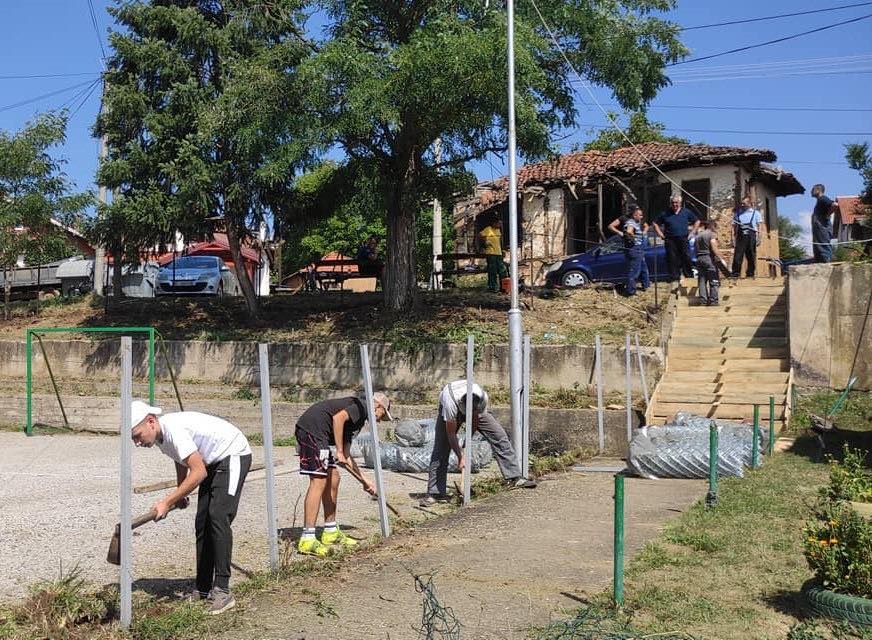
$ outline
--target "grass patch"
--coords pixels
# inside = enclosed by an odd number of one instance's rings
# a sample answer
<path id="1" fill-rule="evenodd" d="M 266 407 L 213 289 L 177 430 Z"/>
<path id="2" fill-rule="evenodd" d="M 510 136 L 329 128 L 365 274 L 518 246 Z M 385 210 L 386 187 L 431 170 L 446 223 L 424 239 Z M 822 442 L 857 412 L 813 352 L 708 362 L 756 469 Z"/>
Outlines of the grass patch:
<path id="1" fill-rule="evenodd" d="M 239 387 L 232 395 L 233 400 L 250 401 L 260 400 L 260 394 L 254 390 L 250 388 L 244 387 Z"/>
<path id="2" fill-rule="evenodd" d="M 207 616 L 202 604 L 175 601 L 150 603 L 142 612 L 135 616 L 131 628 L 131 635 L 138 640 L 191 640 L 203 637 L 207 629 Z"/>
<path id="3" fill-rule="evenodd" d="M 283 437 L 275 436 L 273 438 L 273 447 L 296 447 L 297 442 L 294 436 Z M 249 443 L 250 444 L 256 446 L 262 446 L 264 441 L 262 433 L 257 432 L 245 435 Z"/>
<path id="4" fill-rule="evenodd" d="M 834 422 L 841 429 L 851 431 L 872 431 L 872 394 L 863 392 L 852 391 L 848 396 L 844 404 L 836 415 Z M 840 392 L 829 390 L 814 390 L 809 392 L 798 394 L 796 409 L 791 420 L 790 429 L 794 432 L 800 432 L 810 427 L 809 413 L 824 417 L 841 394 Z"/>

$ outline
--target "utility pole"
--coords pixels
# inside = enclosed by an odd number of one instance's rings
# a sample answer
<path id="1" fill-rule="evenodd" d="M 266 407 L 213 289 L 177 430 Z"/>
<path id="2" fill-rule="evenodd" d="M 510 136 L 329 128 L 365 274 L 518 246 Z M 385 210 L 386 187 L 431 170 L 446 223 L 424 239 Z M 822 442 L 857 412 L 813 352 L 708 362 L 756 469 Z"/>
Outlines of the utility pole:
<path id="1" fill-rule="evenodd" d="M 442 270 L 442 263 L 438 256 L 443 252 L 442 241 L 442 212 L 441 203 L 437 197 L 433 201 L 432 238 L 432 268 L 433 274 L 432 279 L 431 288 L 436 289 L 441 289 L 440 278 L 434 274 Z M 441 147 L 441 138 L 437 138 L 434 142 L 434 152 L 436 164 L 440 164 L 442 160 Z"/>
<path id="2" fill-rule="evenodd" d="M 94 292 L 100 296 L 104 296 L 104 290 L 106 262 L 105 249 L 99 242 L 95 248 L 95 258 L 93 274 L 94 284 Z M 100 152 L 99 156 L 101 165 L 108 155 L 108 144 L 107 135 L 105 134 L 101 137 Z M 99 185 L 98 194 L 98 203 L 103 205 L 107 204 L 107 189 L 104 185 Z M 104 79 L 103 95 L 100 112 L 103 113 L 105 101 L 105 81 Z"/>
<path id="3" fill-rule="evenodd" d="M 510 260 L 510 309 L 508 313 L 510 374 L 510 391 L 512 440 L 519 464 L 521 463 L 522 425 L 522 320 L 519 305 L 518 286 L 519 282 L 518 265 L 518 212 L 516 154 L 515 97 L 514 19 L 514 0 L 506 0 L 507 12 L 508 100 L 508 122 L 509 226 Z"/>

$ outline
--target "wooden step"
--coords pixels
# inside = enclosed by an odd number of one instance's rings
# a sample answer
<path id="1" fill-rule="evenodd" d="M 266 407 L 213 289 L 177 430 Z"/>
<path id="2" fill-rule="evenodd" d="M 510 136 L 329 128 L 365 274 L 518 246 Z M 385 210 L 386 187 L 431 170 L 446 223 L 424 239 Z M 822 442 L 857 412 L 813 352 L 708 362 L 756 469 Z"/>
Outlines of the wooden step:
<path id="1" fill-rule="evenodd" d="M 779 394 L 748 390 L 744 391 L 727 391 L 715 393 L 689 390 L 666 391 L 658 388 L 655 398 L 655 404 L 665 403 L 726 404 L 751 404 L 766 405 L 765 413 L 768 415 L 768 405 L 770 397 L 774 397 L 776 401 L 776 406 L 784 402 L 785 395 L 783 391 Z M 761 407 L 761 414 L 765 411 Z"/>
<path id="2" fill-rule="evenodd" d="M 688 327 L 709 326 L 786 326 L 786 317 L 784 313 L 756 315 L 740 313 L 733 314 L 713 314 L 709 316 L 677 316 L 673 324 L 674 328 Z"/>
<path id="3" fill-rule="evenodd" d="M 727 383 L 742 383 L 767 385 L 774 384 L 787 384 L 789 376 L 788 372 L 772 372 L 758 371 L 749 376 L 748 372 L 737 372 L 729 371 L 721 373 L 717 372 L 705 373 L 690 371 L 669 371 L 661 378 L 661 384 L 668 383 L 699 383 L 704 384 Z"/>
<path id="4" fill-rule="evenodd" d="M 726 360 L 769 359 L 782 359 L 789 356 L 787 346 L 775 347 L 737 347 L 728 345 L 707 347 L 687 345 L 680 340 L 671 341 L 667 356 L 671 359 L 675 358 L 679 359 L 690 360 L 697 358 L 712 358 L 721 357 Z"/>
<path id="5" fill-rule="evenodd" d="M 789 372 L 789 362 L 787 358 L 752 360 L 733 360 L 728 362 L 723 358 L 701 358 L 694 360 L 668 358 L 667 363 L 667 373 L 674 371 L 723 372 L 721 371 L 740 372 Z"/>
<path id="6" fill-rule="evenodd" d="M 717 330 L 716 337 L 721 338 L 746 337 L 786 337 L 786 327 L 782 325 L 764 325 L 726 326 L 714 328 L 703 323 L 684 324 L 672 330 L 671 339 L 677 339 L 699 337 L 714 337 Z"/>
<path id="7" fill-rule="evenodd" d="M 744 394 L 761 394 L 765 396 L 768 403 L 768 396 L 783 397 L 787 392 L 787 385 L 781 384 L 771 384 L 743 385 L 739 383 L 709 383 L 665 382 L 661 380 L 657 388 L 656 398 L 661 399 L 668 397 L 674 397 L 681 394 L 688 394 L 688 397 L 696 395 L 719 396 L 736 396 Z"/>
<path id="8" fill-rule="evenodd" d="M 652 414 L 656 416 L 667 416 L 672 417 L 677 411 L 683 411 L 706 417 L 730 419 L 753 419 L 753 404 L 725 403 L 694 403 L 682 402 L 676 403 L 656 402 Z M 784 414 L 784 406 L 776 403 L 775 410 L 775 420 L 783 420 Z M 769 419 L 768 406 L 764 411 L 761 407 L 760 418 L 762 422 L 768 423 Z"/>

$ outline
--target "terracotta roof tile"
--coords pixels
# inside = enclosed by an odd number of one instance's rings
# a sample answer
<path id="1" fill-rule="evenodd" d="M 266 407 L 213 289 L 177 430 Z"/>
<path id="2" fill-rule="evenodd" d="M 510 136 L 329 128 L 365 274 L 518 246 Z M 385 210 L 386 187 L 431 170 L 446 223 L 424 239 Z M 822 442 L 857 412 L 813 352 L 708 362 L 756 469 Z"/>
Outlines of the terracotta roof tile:
<path id="1" fill-rule="evenodd" d="M 842 224 L 847 225 L 863 221 L 869 210 L 868 206 L 863 204 L 859 196 L 837 196 L 836 203 Z"/>

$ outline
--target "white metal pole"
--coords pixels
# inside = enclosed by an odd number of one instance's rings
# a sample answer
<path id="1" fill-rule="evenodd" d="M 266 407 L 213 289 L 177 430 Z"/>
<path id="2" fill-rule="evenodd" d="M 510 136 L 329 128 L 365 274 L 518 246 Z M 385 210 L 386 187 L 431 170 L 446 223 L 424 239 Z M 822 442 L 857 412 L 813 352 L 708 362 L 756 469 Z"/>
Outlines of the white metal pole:
<path id="1" fill-rule="evenodd" d="M 521 397 L 522 375 L 521 369 L 522 349 L 522 322 L 518 291 L 519 280 L 518 267 L 518 207 L 516 153 L 515 96 L 514 20 L 514 0 L 507 0 L 508 113 L 507 123 L 508 131 L 509 224 L 511 304 L 508 314 L 510 375 L 510 392 L 512 435 L 512 442 L 518 455 L 521 449 Z"/>
<path id="2" fill-rule="evenodd" d="M 132 440 L 131 436 L 132 370 L 132 340 L 130 336 L 121 337 L 121 352 L 122 362 L 121 373 L 120 476 L 120 571 L 119 579 L 120 595 L 120 625 L 125 630 L 129 628 L 132 620 L 132 514 L 131 510 L 132 494 Z"/>
<path id="3" fill-rule="evenodd" d="M 466 394 L 465 411 L 464 466 L 462 470 L 463 476 L 463 504 L 467 505 L 471 502 L 472 466 L 472 430 L 476 418 L 473 414 L 473 382 L 474 344 L 474 336 L 469 333 L 467 341 L 466 384 L 467 382 Z"/>
<path id="4" fill-rule="evenodd" d="M 269 560 L 271 570 L 277 571 L 279 566 L 277 519 L 275 497 L 275 479 L 273 461 L 273 442 L 268 345 L 262 342 L 259 346 L 259 365 L 262 419 L 262 431 L 264 451 L 264 461 L 266 476 L 266 520 Z"/>
<path id="5" fill-rule="evenodd" d="M 626 409 L 626 416 L 627 442 L 629 443 L 632 437 L 632 403 L 631 374 L 632 366 L 630 348 L 630 336 L 626 333 L 625 348 L 626 387 L 625 399 Z"/>
<path id="6" fill-rule="evenodd" d="M 637 356 L 638 367 L 640 375 L 640 379 L 645 402 L 646 408 L 649 406 L 649 395 L 646 381 L 646 377 L 644 365 L 640 347 L 639 334 L 635 333 L 635 345 Z"/>
<path id="7" fill-rule="evenodd" d="M 525 335 L 523 341 L 523 413 L 522 446 L 522 473 L 525 478 L 529 477 L 530 454 L 530 408 L 531 386 L 531 339 L 529 335 Z"/>
<path id="8" fill-rule="evenodd" d="M 432 229 L 433 281 L 430 288 L 437 289 L 441 289 L 441 280 L 435 273 L 442 270 L 442 263 L 438 256 L 442 253 L 443 238 L 442 237 L 442 212 L 441 203 L 437 197 L 433 199 Z M 437 164 L 441 163 L 442 159 L 441 148 L 441 139 L 437 138 L 434 142 L 434 156 Z"/>
<path id="9" fill-rule="evenodd" d="M 385 485 L 382 475 L 378 426 L 375 413 L 370 365 L 367 344 L 360 344 L 360 350 L 367 405 L 367 412 L 373 446 L 374 464 L 374 469 L 381 530 L 383 537 L 387 538 L 392 533 L 386 504 Z"/>
<path id="10" fill-rule="evenodd" d="M 603 384 L 602 353 L 600 336 L 598 333 L 595 337 L 595 366 L 597 397 L 597 411 L 598 439 L 599 453 L 602 454 L 605 448 L 604 427 L 604 415 Z"/>

